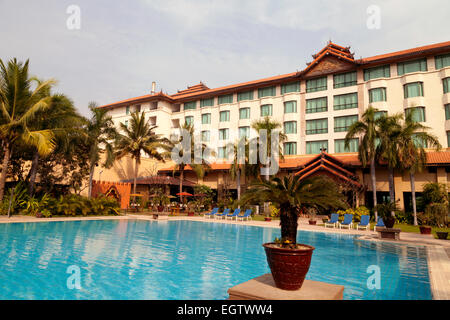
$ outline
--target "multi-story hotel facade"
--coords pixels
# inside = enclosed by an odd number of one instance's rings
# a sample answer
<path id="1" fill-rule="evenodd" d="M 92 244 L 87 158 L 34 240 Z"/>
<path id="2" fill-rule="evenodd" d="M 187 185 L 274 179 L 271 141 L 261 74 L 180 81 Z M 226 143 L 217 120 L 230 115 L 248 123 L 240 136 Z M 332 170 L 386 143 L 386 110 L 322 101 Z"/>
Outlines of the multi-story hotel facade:
<path id="1" fill-rule="evenodd" d="M 350 177 L 361 185 L 357 202 L 368 200 L 364 193 L 370 191 L 370 178 L 357 159 L 358 139 L 353 139 L 349 149 L 344 149 L 344 138 L 350 125 L 359 119 L 369 105 L 389 114 L 413 112 L 414 119 L 429 127 L 429 132 L 438 138 L 444 149 L 440 152 L 430 151 L 426 170 L 417 175 L 417 192 L 421 191 L 422 184 L 430 181 L 447 183 L 450 165 L 450 152 L 445 149 L 450 146 L 450 41 L 356 60 L 350 49 L 330 42 L 313 57 L 313 61 L 300 71 L 258 80 L 212 89 L 201 82 L 171 95 L 155 91 L 154 84 L 150 94 L 105 105 L 115 124 L 119 127 L 119 123 L 127 124 L 131 113 L 137 110 L 143 111 L 152 124 L 157 125 L 156 133 L 168 136 L 187 122 L 193 124 L 201 140 L 215 150 L 217 159 L 212 161 L 212 169 L 201 182 L 192 174 L 186 178 L 191 181 L 203 183 L 219 189 L 225 182 L 234 188 L 234 182 L 230 180 L 227 165 L 219 162 L 227 156 L 225 146 L 244 136 L 253 137 L 258 134 L 251 127 L 252 123 L 267 116 L 280 123 L 287 138 L 282 147 L 285 159 L 280 162 L 280 174 L 299 172 L 309 166 L 314 169 L 317 165 L 314 160 L 321 151 L 325 151 L 335 166 L 322 168 L 328 173 L 338 171 L 338 175 Z M 400 206 L 406 205 L 410 191 L 409 177 L 406 173 L 397 172 L 395 178 L 396 199 L 400 199 Z M 386 168 L 380 167 L 377 171 L 377 187 L 382 201 L 388 189 Z M 172 171 L 166 163 L 164 168 L 159 167 L 158 174 L 168 174 Z M 110 174 L 111 179 L 118 179 L 114 174 Z"/>

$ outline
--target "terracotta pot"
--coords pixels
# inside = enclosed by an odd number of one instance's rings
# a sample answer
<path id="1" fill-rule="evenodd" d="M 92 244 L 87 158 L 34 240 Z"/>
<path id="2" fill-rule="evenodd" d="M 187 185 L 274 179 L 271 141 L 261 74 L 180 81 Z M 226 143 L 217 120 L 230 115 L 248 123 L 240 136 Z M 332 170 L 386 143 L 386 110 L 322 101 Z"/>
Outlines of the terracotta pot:
<path id="1" fill-rule="evenodd" d="M 194 216 L 194 212 L 188 212 L 188 216 Z"/>
<path id="2" fill-rule="evenodd" d="M 310 266 L 312 254 L 315 248 L 308 245 L 300 245 L 308 248 L 297 249 L 281 248 L 273 243 L 266 243 L 262 245 L 265 249 L 268 264 L 271 270 L 274 281 L 277 288 L 285 290 L 296 290 L 300 289 L 303 283 Z"/>
<path id="3" fill-rule="evenodd" d="M 265 217 L 265 221 L 271 221 L 271 217 Z"/>
<path id="4" fill-rule="evenodd" d="M 310 220 L 308 221 L 310 225 L 316 225 L 316 220 Z"/>
<path id="5" fill-rule="evenodd" d="M 422 234 L 427 234 L 427 235 L 431 234 L 432 228 L 429 226 L 419 226 L 420 232 Z"/>
<path id="6" fill-rule="evenodd" d="M 36 218 L 44 218 L 43 214 L 41 212 L 37 212 L 36 214 Z"/>
<path id="7" fill-rule="evenodd" d="M 396 221 L 394 217 L 390 216 L 388 217 L 383 217 L 383 221 L 385 225 L 386 228 L 393 228 L 395 224 Z"/>
<path id="8" fill-rule="evenodd" d="M 157 208 L 158 212 L 163 212 L 164 208 L 164 206 L 158 206 Z"/>
<path id="9" fill-rule="evenodd" d="M 448 232 L 437 231 L 436 234 L 438 238 L 439 239 L 446 240 L 448 236 Z"/>

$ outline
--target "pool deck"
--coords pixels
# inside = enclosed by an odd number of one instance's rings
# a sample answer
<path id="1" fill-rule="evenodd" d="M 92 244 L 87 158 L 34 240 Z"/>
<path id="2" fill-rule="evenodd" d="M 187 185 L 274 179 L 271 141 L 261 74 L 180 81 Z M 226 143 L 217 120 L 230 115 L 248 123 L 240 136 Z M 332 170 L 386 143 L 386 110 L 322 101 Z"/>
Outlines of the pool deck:
<path id="1" fill-rule="evenodd" d="M 429 235 L 423 235 L 419 234 L 402 232 L 400 236 L 401 241 L 383 240 L 378 239 L 378 232 L 363 230 L 330 228 L 314 225 L 309 225 L 306 219 L 300 218 L 299 223 L 298 230 L 317 232 L 322 232 L 344 234 L 359 235 L 358 239 L 362 240 L 380 242 L 389 242 L 414 246 L 425 246 L 427 250 L 430 282 L 434 300 L 450 300 L 450 240 L 443 240 L 435 239 Z M 130 214 L 125 216 L 107 216 L 85 217 L 39 218 L 25 216 L 15 216 L 8 218 L 4 216 L 0 216 L 0 223 L 46 222 L 53 221 L 105 220 L 113 220 L 134 219 L 155 221 L 152 216 L 144 215 L 134 215 Z M 170 217 L 166 216 L 158 221 L 172 221 L 181 220 L 222 223 L 227 224 L 239 224 L 262 227 L 279 228 L 279 220 L 272 221 L 268 222 L 264 221 L 240 221 L 197 217 L 178 216 Z"/>

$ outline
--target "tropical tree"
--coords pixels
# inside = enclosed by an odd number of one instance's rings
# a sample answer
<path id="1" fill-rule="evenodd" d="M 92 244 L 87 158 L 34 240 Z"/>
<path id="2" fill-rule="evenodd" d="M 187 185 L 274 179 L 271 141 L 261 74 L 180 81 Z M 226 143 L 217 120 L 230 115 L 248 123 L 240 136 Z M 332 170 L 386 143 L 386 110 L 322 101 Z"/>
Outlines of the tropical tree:
<path id="1" fill-rule="evenodd" d="M 0 180 L 0 201 L 3 200 L 7 171 L 10 159 L 14 148 L 18 143 L 22 143 L 26 145 L 35 146 L 39 154 L 44 155 L 48 154 L 54 149 L 53 133 L 49 130 L 36 130 L 32 128 L 32 122 L 38 113 L 48 109 L 50 105 L 50 97 L 46 95 L 51 85 L 56 82 L 53 80 L 49 80 L 38 83 L 34 86 L 35 80 L 30 77 L 28 72 L 29 64 L 28 60 L 24 63 L 12 59 L 6 65 L 0 59 L 0 138 L 2 146 L 4 150 Z"/>
<path id="2" fill-rule="evenodd" d="M 118 160 L 126 156 L 130 156 L 135 162 L 133 188 L 133 193 L 136 194 L 137 180 L 139 168 L 141 161 L 141 155 L 144 154 L 156 160 L 163 161 L 169 154 L 165 151 L 167 148 L 167 140 L 154 132 L 156 125 L 150 125 L 150 119 L 146 120 L 144 112 L 135 111 L 131 116 L 129 127 L 121 122 L 120 126 L 122 133 L 118 133 L 117 137 L 114 144 L 114 159 Z"/>
<path id="3" fill-rule="evenodd" d="M 316 209 L 331 209 L 346 208 L 347 204 L 344 201 L 344 196 L 339 190 L 338 186 L 330 179 L 323 176 L 319 176 L 303 179 L 300 176 L 291 175 L 280 178 L 275 177 L 268 181 L 267 180 L 255 181 L 243 195 L 241 202 L 243 205 L 256 202 L 270 202 L 276 206 L 280 211 L 281 239 L 283 243 L 288 243 L 295 244 L 297 235 L 298 219 L 301 209 L 306 209 L 311 208 Z"/>
<path id="4" fill-rule="evenodd" d="M 400 168 L 409 171 L 411 187 L 414 223 L 414 225 L 417 225 L 417 213 L 415 187 L 415 173 L 420 172 L 426 163 L 426 154 L 425 147 L 440 149 L 442 147 L 437 137 L 426 132 L 430 128 L 421 124 L 413 119 L 413 112 L 411 112 L 406 114 L 405 120 L 401 128 L 401 131 L 399 139 L 399 160 Z"/>
<path id="5" fill-rule="evenodd" d="M 370 106 L 363 114 L 360 121 L 353 123 L 350 127 L 345 138 L 345 148 L 349 148 L 351 139 L 356 138 L 360 139 L 358 154 L 359 159 L 364 167 L 370 164 L 370 171 L 373 196 L 374 212 L 376 222 L 378 219 L 377 208 L 376 185 L 376 174 L 375 165 L 377 152 L 376 143 L 377 145 L 378 132 L 377 128 L 378 122 L 376 117 L 377 109 Z"/>
<path id="6" fill-rule="evenodd" d="M 89 183 L 88 196 L 91 197 L 92 193 L 92 184 L 95 167 L 99 165 L 101 156 L 106 153 L 106 157 L 102 165 L 105 167 L 109 167 L 113 164 L 114 156 L 112 141 L 117 137 L 117 131 L 112 120 L 111 116 L 108 116 L 107 109 L 98 108 L 96 103 L 92 102 L 89 105 L 89 109 L 91 113 L 91 118 L 86 120 L 86 123 L 84 127 L 84 132 L 85 142 L 89 147 Z"/>

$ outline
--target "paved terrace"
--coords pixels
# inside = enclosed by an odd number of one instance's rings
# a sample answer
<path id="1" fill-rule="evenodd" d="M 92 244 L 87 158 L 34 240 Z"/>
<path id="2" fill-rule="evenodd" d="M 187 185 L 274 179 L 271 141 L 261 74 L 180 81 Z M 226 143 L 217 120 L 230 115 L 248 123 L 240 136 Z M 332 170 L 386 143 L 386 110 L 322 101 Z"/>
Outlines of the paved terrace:
<path id="1" fill-rule="evenodd" d="M 388 242 L 413 246 L 425 246 L 427 249 L 430 280 L 431 287 L 434 299 L 439 300 L 450 300 L 450 241 L 435 239 L 431 236 L 404 232 L 400 233 L 401 241 L 383 240 L 378 239 L 378 233 L 373 231 L 349 229 L 326 228 L 323 226 L 309 225 L 307 218 L 300 218 L 299 223 L 298 230 L 317 232 L 323 232 L 359 235 L 358 239 L 362 240 L 380 242 Z M 0 223 L 46 222 L 57 221 L 101 220 L 109 220 L 138 219 L 142 220 L 155 221 L 151 215 L 136 215 L 130 214 L 125 216 L 107 216 L 85 217 L 38 218 L 27 216 L 15 216 L 8 218 L 5 216 L 0 216 Z M 242 224 L 262 227 L 279 228 L 279 220 L 269 221 L 239 221 L 198 217 L 176 216 L 160 216 L 160 221 L 173 221 L 180 220 L 201 221 L 207 223 Z"/>

